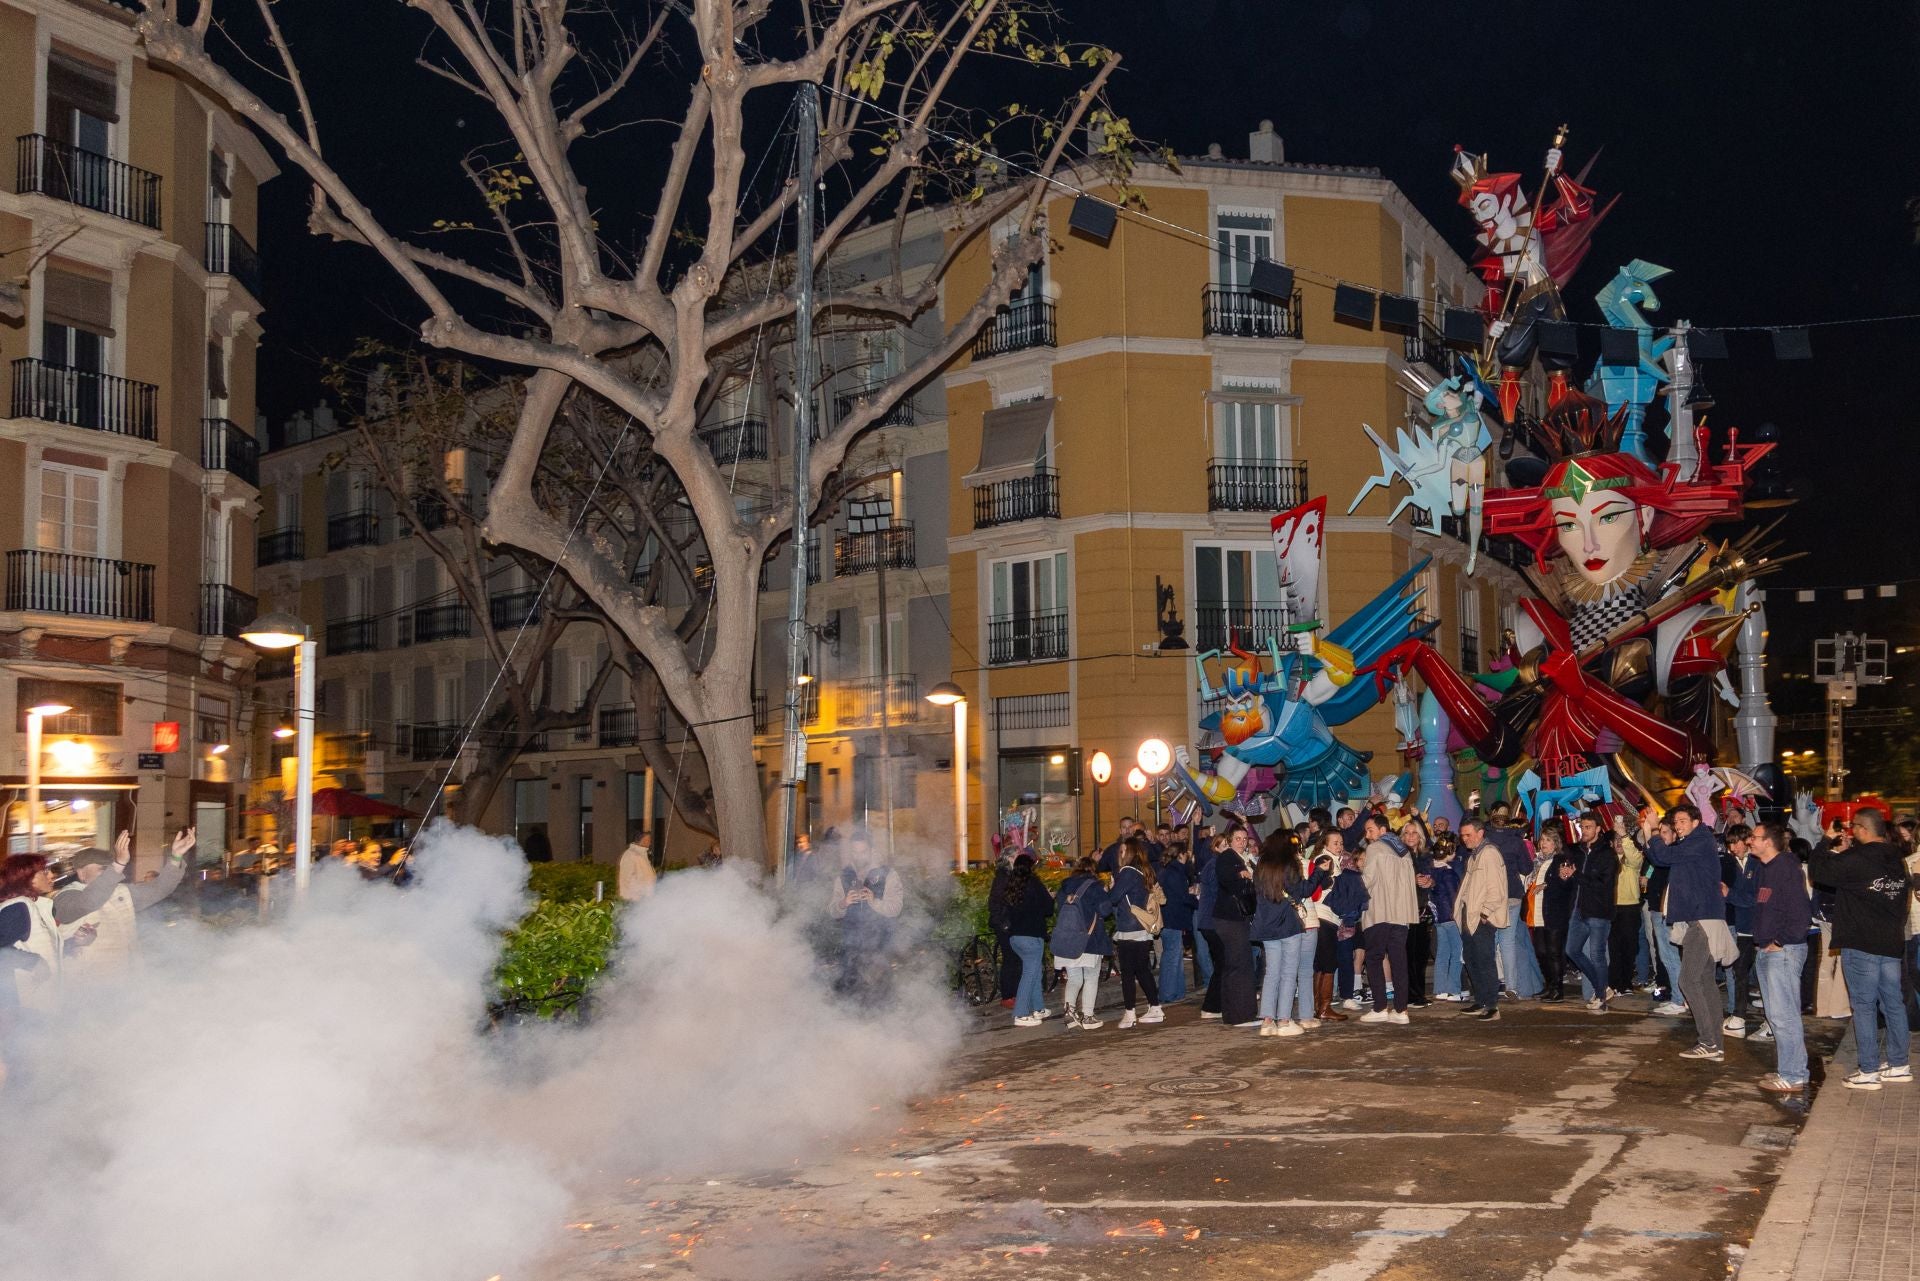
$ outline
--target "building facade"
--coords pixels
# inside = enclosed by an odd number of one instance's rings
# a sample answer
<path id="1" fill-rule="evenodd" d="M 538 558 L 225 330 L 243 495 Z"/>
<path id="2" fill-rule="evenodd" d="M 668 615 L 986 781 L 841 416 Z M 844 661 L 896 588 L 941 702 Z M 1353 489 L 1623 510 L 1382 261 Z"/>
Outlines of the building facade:
<path id="1" fill-rule="evenodd" d="M 1049 202 L 1054 250 L 1023 292 L 982 334 L 969 360 L 945 375 L 951 457 L 949 548 L 955 676 L 975 708 L 973 827 L 984 835 L 1011 809 L 1033 813 L 1045 843 L 1073 851 L 1092 843 L 1095 800 L 1083 761 L 1102 750 L 1117 764 L 1100 800 L 1108 839 L 1117 815 L 1153 810 L 1123 783 L 1143 739 L 1192 744 L 1203 713 L 1193 657 L 1236 640 L 1258 644 L 1281 623 L 1269 517 L 1319 494 L 1329 499 L 1321 620 L 1335 626 L 1424 556 L 1433 561 L 1420 580 L 1441 651 L 1471 669 L 1496 642 L 1522 580 L 1486 554 L 1470 579 L 1464 543 L 1384 520 L 1398 496 L 1377 492 L 1351 516 L 1346 508 L 1379 461 L 1360 429 L 1370 423 L 1387 437 L 1418 408 L 1400 375 L 1409 368 L 1435 381 L 1446 354 L 1431 323 L 1409 336 L 1344 323 L 1333 316 L 1331 279 L 1443 306 L 1475 303 L 1479 287 L 1467 266 L 1378 170 L 1285 163 L 1278 138 L 1264 123 L 1241 160 L 1214 153 L 1135 172 L 1147 216 L 1123 216 L 1107 245 L 1065 233 L 1071 199 Z M 1346 742 L 1373 753 L 1374 777 L 1402 771 L 1390 708 L 1375 709 L 1340 732 Z M 1266 257 L 1296 267 L 1297 291 L 1288 304 L 1262 300 L 1248 288 L 1253 262 Z M 949 297 L 965 300 L 989 270 L 985 244 L 958 263 Z M 1188 650 L 1163 649 L 1156 591 L 1170 587 Z"/>
<path id="2" fill-rule="evenodd" d="M 198 825 L 203 858 L 218 859 L 235 827 L 236 786 L 246 765 L 235 732 L 252 652 L 236 636 L 251 618 L 258 479 L 253 380 L 262 309 L 256 239 L 257 188 L 277 171 L 250 132 L 182 80 L 145 62 L 135 40 L 131 9 L 83 0 L 0 0 L 0 128 L 14 143 L 12 179 L 0 196 L 0 259 L 14 305 L 0 310 L 0 351 L 11 385 L 0 427 L 0 536 L 7 564 L 0 613 L 0 713 L 14 731 L 0 763 L 10 851 L 26 846 L 26 708 L 54 703 L 71 709 L 48 720 L 41 766 L 43 848 L 110 847 L 116 829 L 135 828 L 140 857 L 157 857 L 171 828 Z"/>

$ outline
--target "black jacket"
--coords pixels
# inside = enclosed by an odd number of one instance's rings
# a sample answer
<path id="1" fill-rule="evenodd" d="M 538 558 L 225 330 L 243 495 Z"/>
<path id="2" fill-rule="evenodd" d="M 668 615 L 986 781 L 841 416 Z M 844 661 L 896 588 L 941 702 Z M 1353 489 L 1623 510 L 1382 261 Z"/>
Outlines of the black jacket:
<path id="1" fill-rule="evenodd" d="M 1903 857 L 1895 847 L 1879 842 L 1858 844 L 1842 852 L 1833 852 L 1824 840 L 1814 851 L 1808 866 L 1813 884 L 1834 890 L 1832 946 L 1888 957 L 1903 957 L 1910 881 Z"/>
<path id="2" fill-rule="evenodd" d="M 1590 919 L 1611 921 L 1613 913 L 1619 860 L 1609 835 L 1604 833 L 1590 848 L 1584 841 L 1573 846 L 1581 860 L 1575 910 Z"/>
<path id="3" fill-rule="evenodd" d="M 1009 936 L 1048 937 L 1048 921 L 1053 914 L 1053 898 L 1038 876 L 1029 875 L 1023 894 L 1018 900 L 1004 907 Z"/>
<path id="4" fill-rule="evenodd" d="M 1218 890 L 1214 906 L 1215 921 L 1251 921 L 1253 914 L 1251 907 L 1256 900 L 1251 877 L 1251 865 L 1229 849 L 1214 857 L 1213 870 Z"/>

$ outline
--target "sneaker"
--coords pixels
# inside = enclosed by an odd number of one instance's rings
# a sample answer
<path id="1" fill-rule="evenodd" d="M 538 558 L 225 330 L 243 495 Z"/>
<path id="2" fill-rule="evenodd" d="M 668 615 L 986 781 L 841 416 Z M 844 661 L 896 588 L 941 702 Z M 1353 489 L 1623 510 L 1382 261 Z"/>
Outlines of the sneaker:
<path id="1" fill-rule="evenodd" d="M 1135 1010 L 1130 1007 L 1123 1014 L 1118 1024 L 1119 1029 L 1129 1029 L 1135 1026 L 1137 1021 Z"/>
<path id="2" fill-rule="evenodd" d="M 1701 1045 L 1697 1045 L 1682 1053 L 1678 1056 L 1684 1059 L 1717 1062 L 1724 1062 L 1724 1054 L 1722 1050 Z"/>
<path id="3" fill-rule="evenodd" d="M 1897 1067 L 1882 1065 L 1879 1075 L 1883 1082 L 1900 1083 L 1912 1083 L 1914 1079 L 1911 1067 L 1905 1065 Z"/>
<path id="4" fill-rule="evenodd" d="M 1204 1020 L 1218 1020 L 1223 1017 L 1221 1012 L 1201 1010 L 1200 1018 Z"/>
<path id="5" fill-rule="evenodd" d="M 1762 1023 L 1759 1027 L 1747 1035 L 1747 1039 L 1762 1042 L 1772 1042 L 1775 1038 L 1773 1029 L 1769 1023 Z"/>
<path id="6" fill-rule="evenodd" d="M 1032 1015 L 1027 1016 L 1017 1016 L 1012 1020 L 1015 1027 L 1027 1028 L 1042 1026 L 1042 1021 L 1039 1017 Z"/>
<path id="7" fill-rule="evenodd" d="M 1880 1073 L 1874 1072 L 1857 1071 L 1844 1078 L 1843 1084 L 1848 1088 L 1871 1091 L 1878 1091 L 1883 1087 Z"/>
<path id="8" fill-rule="evenodd" d="M 1342 1008 L 1352 1011 L 1360 1011 L 1368 1008 L 1369 1002 L 1363 1001 L 1359 996 L 1348 998 L 1340 1003 Z"/>
<path id="9" fill-rule="evenodd" d="M 1362 1015 L 1359 1021 L 1366 1023 L 1384 1023 L 1392 1021 L 1392 1010 L 1372 1010 Z"/>
<path id="10" fill-rule="evenodd" d="M 1264 1037 L 1268 1037 L 1277 1035 L 1277 1025 L 1273 1020 L 1267 1019 L 1261 1021 L 1257 1035 Z"/>
<path id="11" fill-rule="evenodd" d="M 1302 1020 L 1297 1020 L 1295 1023 L 1303 1032 L 1317 1029 L 1322 1026 L 1321 1020 L 1317 1018 L 1310 1018 Z"/>
<path id="12" fill-rule="evenodd" d="M 1687 1015 L 1689 1011 L 1686 1005 L 1668 1000 L 1651 1008 L 1651 1014 L 1670 1017 L 1678 1017 Z"/>
<path id="13" fill-rule="evenodd" d="M 1104 1022 L 1089 1013 L 1084 1013 L 1079 1016 L 1078 1027 L 1082 1030 L 1091 1031 L 1104 1026 Z"/>
<path id="14" fill-rule="evenodd" d="M 1469 1002 L 1463 1005 L 1462 1013 L 1472 1015 L 1477 1015 L 1485 1012 L 1485 1008 L 1476 1002 Z"/>
<path id="15" fill-rule="evenodd" d="M 1487 1022 L 1499 1021 L 1501 1016 L 1497 1008 L 1490 1009 L 1484 1009 L 1475 1015 L 1476 1021 Z"/>
<path id="16" fill-rule="evenodd" d="M 1305 1030 L 1297 1021 L 1287 1021 L 1278 1024 L 1272 1034 L 1279 1037 L 1289 1037 L 1302 1035 Z"/>
<path id="17" fill-rule="evenodd" d="M 1052 1016 L 1053 1012 L 1049 1009 L 1043 1006 L 1034 1012 L 1034 1017 L 1044 1020 Z"/>
<path id="18" fill-rule="evenodd" d="M 1152 1005 L 1139 1017 L 1139 1022 L 1143 1024 L 1155 1024 L 1164 1022 L 1165 1018 L 1163 1007 L 1156 1005 Z"/>
<path id="19" fill-rule="evenodd" d="M 1790 1081 L 1776 1073 L 1760 1077 L 1758 1084 L 1759 1088 L 1766 1092 L 1778 1094 L 1794 1094 L 1802 1092 L 1806 1089 L 1806 1082 L 1796 1082 Z"/>
<path id="20" fill-rule="evenodd" d="M 1410 1023 L 1410 1017 L 1407 1012 L 1398 1010 L 1389 1011 L 1390 1021 L 1397 1025 L 1406 1025 Z"/>
<path id="21" fill-rule="evenodd" d="M 1745 1019 L 1738 1015 L 1731 1015 L 1724 1020 L 1722 1030 L 1728 1035 L 1745 1038 L 1747 1026 Z"/>
<path id="22" fill-rule="evenodd" d="M 1001 999 L 1000 1003 L 1003 1008 L 1010 1009 L 1014 1007 L 1015 999 L 1010 997 Z"/>
<path id="23" fill-rule="evenodd" d="M 1596 997 L 1585 1002 L 1584 1007 L 1588 1013 L 1602 1014 L 1606 1013 L 1608 1009 L 1607 999 L 1600 997 Z"/>
<path id="24" fill-rule="evenodd" d="M 1410 998 L 1407 1003 L 1410 1008 L 1427 1008 L 1431 1005 L 1430 1001 L 1423 999 L 1414 999 Z"/>
<path id="25" fill-rule="evenodd" d="M 1501 1001 L 1515 1002 L 1522 999 L 1518 993 L 1512 989 L 1503 989 L 1498 996 Z"/>
<path id="26" fill-rule="evenodd" d="M 1081 1018 L 1077 1012 L 1070 1007 L 1064 1010 L 1064 1024 L 1068 1029 L 1073 1030 L 1081 1027 Z"/>

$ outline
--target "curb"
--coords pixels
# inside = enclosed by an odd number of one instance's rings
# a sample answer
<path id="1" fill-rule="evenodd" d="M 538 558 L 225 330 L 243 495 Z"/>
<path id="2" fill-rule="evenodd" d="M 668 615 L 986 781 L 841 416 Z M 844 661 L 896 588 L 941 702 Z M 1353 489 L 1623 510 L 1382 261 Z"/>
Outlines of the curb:
<path id="1" fill-rule="evenodd" d="M 1739 1281 L 1790 1281 L 1795 1275 L 1820 1190 L 1828 1175 L 1831 1159 L 1847 1129 L 1853 1107 L 1865 1098 L 1841 1087 L 1831 1072 L 1826 1083 L 1815 1095 L 1810 1114 L 1783 1166 L 1737 1275 Z"/>

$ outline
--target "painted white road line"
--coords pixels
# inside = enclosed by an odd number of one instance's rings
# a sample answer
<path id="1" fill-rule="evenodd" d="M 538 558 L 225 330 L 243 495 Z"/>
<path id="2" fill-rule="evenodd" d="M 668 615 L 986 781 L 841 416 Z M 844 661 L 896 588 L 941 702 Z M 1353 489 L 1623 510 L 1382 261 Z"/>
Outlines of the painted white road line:
<path id="1" fill-rule="evenodd" d="M 1359 1248 L 1347 1258 L 1330 1263 L 1313 1274 L 1310 1281 L 1368 1281 L 1386 1269 L 1398 1252 L 1410 1242 L 1444 1236 L 1468 1214 L 1465 1208 L 1390 1209 L 1383 1214 L 1378 1228 L 1356 1234 L 1360 1241 Z"/>

